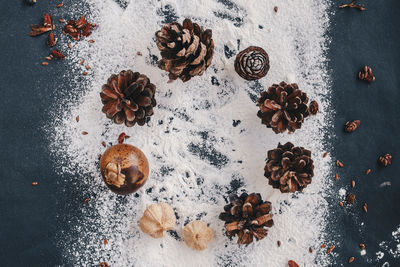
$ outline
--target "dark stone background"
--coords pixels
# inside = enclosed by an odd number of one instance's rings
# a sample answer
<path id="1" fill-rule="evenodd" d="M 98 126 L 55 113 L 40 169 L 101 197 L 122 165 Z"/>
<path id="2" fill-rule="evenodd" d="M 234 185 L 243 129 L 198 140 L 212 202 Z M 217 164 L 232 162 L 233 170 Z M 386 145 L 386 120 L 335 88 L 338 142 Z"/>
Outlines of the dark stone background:
<path id="1" fill-rule="evenodd" d="M 391 266 L 400 266 L 400 261 L 386 256 L 380 263 L 366 261 L 375 258 L 374 253 L 379 250 L 378 242 L 391 239 L 391 233 L 400 223 L 399 195 L 400 183 L 398 175 L 400 168 L 398 147 L 400 143 L 397 136 L 400 130 L 400 107 L 397 102 L 400 98 L 400 83 L 398 63 L 400 59 L 399 45 L 400 41 L 400 0 L 364 1 L 367 11 L 349 10 L 339 10 L 332 17 L 332 26 L 329 34 L 332 38 L 329 54 L 333 91 L 334 135 L 332 156 L 341 160 L 345 168 L 338 170 L 341 179 L 335 184 L 335 190 L 348 185 L 354 179 L 357 185 L 352 191 L 357 195 L 356 205 L 343 209 L 338 206 L 339 197 L 330 197 L 332 228 L 336 233 L 332 238 L 341 241 L 341 245 L 334 250 L 338 253 L 337 265 L 347 265 L 347 259 L 351 256 L 357 257 L 352 266 L 381 266 L 384 261 L 390 262 Z M 65 83 L 68 91 L 68 82 L 61 79 L 66 67 L 60 62 L 42 68 L 41 63 L 48 50 L 44 42 L 45 36 L 33 38 L 27 36 L 29 24 L 38 23 L 44 13 L 54 8 L 60 1 L 40 1 L 33 7 L 27 6 L 21 1 L 0 1 L 0 37 L 2 66 L 0 76 L 1 95 L 0 100 L 2 111 L 0 117 L 0 171 L 2 183 L 0 190 L 0 254 L 1 266 L 47 266 L 66 265 L 61 256 L 61 251 L 57 244 L 58 233 L 69 230 L 68 218 L 79 215 L 79 209 L 82 204 L 82 192 L 70 192 L 68 187 L 60 186 L 49 153 L 47 139 L 41 128 L 50 119 L 49 106 L 62 92 L 55 91 L 55 83 Z M 377 81 L 371 85 L 356 79 L 358 70 L 366 64 L 373 68 Z M 350 135 L 343 132 L 343 126 L 346 120 L 361 119 L 361 127 Z M 391 153 L 394 158 L 392 166 L 384 168 L 377 166 L 377 157 L 383 153 Z M 368 254 L 363 257 L 359 256 L 359 242 L 365 243 Z M 364 202 L 368 203 L 368 213 L 364 214 L 361 207 Z M 382 188 L 378 186 L 385 181 L 390 181 L 392 186 Z M 359 222 L 365 222 L 365 230 L 359 231 Z M 369 167 L 373 172 L 368 176 L 363 173 Z M 31 181 L 39 181 L 37 188 L 31 185 Z"/>

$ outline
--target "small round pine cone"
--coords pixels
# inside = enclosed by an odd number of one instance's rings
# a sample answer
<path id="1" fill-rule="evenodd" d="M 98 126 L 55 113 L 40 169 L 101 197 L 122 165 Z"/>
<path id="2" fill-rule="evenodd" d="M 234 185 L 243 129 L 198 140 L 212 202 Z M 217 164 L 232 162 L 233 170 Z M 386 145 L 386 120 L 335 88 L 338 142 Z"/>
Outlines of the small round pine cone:
<path id="1" fill-rule="evenodd" d="M 156 105 L 155 95 L 156 85 L 152 84 L 147 76 L 138 72 L 134 72 L 130 70 L 123 70 L 118 75 L 113 74 L 102 87 L 102 90 L 100 94 L 103 105 L 104 105 L 102 110 L 108 118 L 112 119 L 117 124 L 125 123 L 126 126 L 130 127 L 136 124 L 143 126 L 148 118 L 153 115 L 153 109 Z"/>
<path id="2" fill-rule="evenodd" d="M 265 50 L 259 47 L 255 46 L 250 46 L 244 50 L 239 53 L 236 57 L 234 66 L 237 73 L 243 78 L 247 80 L 257 80 L 265 76 L 268 72 L 270 68 L 269 61 L 269 57 Z"/>
<path id="3" fill-rule="evenodd" d="M 269 180 L 269 184 L 274 188 L 279 188 L 282 193 L 301 191 L 309 185 L 312 181 L 314 166 L 311 157 L 311 151 L 301 147 L 295 147 L 292 143 L 288 142 L 282 146 L 279 142 L 278 148 L 268 151 L 268 157 L 266 165 L 264 169 L 265 171 L 264 175 Z"/>
<path id="4" fill-rule="evenodd" d="M 259 109 L 257 116 L 261 118 L 261 122 L 267 126 L 267 128 L 271 128 L 276 133 L 282 133 L 287 130 L 292 134 L 296 129 L 300 129 L 305 118 L 311 114 L 307 104 L 309 100 L 306 93 L 301 91 L 296 83 L 288 84 L 282 81 L 280 84 L 274 84 L 267 89 L 269 90 L 262 92 L 258 101 Z"/>
<path id="5" fill-rule="evenodd" d="M 214 52 L 214 43 L 212 37 L 212 32 L 209 28 L 205 30 L 196 23 L 194 23 L 189 19 L 185 19 L 182 25 L 176 22 L 170 23 L 163 26 L 162 29 L 155 33 L 156 43 L 161 53 L 162 58 L 158 63 L 159 68 L 168 72 L 170 80 L 175 80 L 179 78 L 184 82 L 188 81 L 193 77 L 199 75 L 200 77 L 211 64 Z"/>
<path id="6" fill-rule="evenodd" d="M 268 232 L 268 228 L 272 227 L 274 223 L 272 219 L 271 207 L 271 203 L 267 201 L 263 201 L 260 194 L 256 193 L 249 194 L 243 192 L 240 196 L 233 194 L 229 194 L 229 204 L 224 206 L 224 211 L 219 215 L 219 219 L 225 222 L 225 226 L 226 234 L 230 237 L 238 235 L 237 244 L 248 244 L 252 243 L 254 238 L 258 241 L 264 238 Z"/>

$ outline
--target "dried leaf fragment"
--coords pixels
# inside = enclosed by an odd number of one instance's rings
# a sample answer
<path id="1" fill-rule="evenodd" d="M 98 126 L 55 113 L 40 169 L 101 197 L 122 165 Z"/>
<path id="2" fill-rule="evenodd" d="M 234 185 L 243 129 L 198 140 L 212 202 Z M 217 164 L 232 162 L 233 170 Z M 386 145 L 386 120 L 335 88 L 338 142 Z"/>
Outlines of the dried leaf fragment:
<path id="1" fill-rule="evenodd" d="M 47 44 L 49 47 L 53 47 L 56 43 L 58 39 L 59 38 L 55 38 L 53 32 L 50 32 L 49 36 L 47 40 Z"/>
<path id="2" fill-rule="evenodd" d="M 30 31 L 29 36 L 33 36 L 32 37 L 40 35 L 44 33 L 52 30 L 52 28 L 51 26 L 47 27 L 37 24 L 33 25 L 31 25 L 31 33 Z"/>
<path id="3" fill-rule="evenodd" d="M 51 52 L 51 53 L 54 57 L 55 58 L 60 59 L 64 59 L 66 56 L 57 49 L 53 49 Z"/>
<path id="4" fill-rule="evenodd" d="M 289 260 L 288 263 L 289 267 L 299 267 L 299 266 L 295 261 L 291 260 Z"/>
<path id="5" fill-rule="evenodd" d="M 51 29 L 52 25 L 51 16 L 47 13 L 45 13 L 43 21 L 43 26 L 48 27 L 50 27 Z"/>

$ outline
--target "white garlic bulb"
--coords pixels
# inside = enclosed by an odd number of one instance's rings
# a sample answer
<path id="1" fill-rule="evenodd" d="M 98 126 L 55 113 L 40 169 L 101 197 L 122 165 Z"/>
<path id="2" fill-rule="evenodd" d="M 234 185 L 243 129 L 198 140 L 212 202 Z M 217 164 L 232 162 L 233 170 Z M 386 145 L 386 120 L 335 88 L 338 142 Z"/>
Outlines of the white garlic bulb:
<path id="1" fill-rule="evenodd" d="M 174 227 L 176 221 L 174 212 L 171 206 L 166 203 L 160 203 L 158 204 L 153 204 L 147 207 L 140 221 L 140 229 L 145 233 L 149 235 L 154 238 L 160 238 L 164 236 L 165 231 L 170 230 Z"/>
<path id="2" fill-rule="evenodd" d="M 192 249 L 199 250 L 203 250 L 207 248 L 209 242 L 211 242 L 213 238 L 213 234 L 211 229 L 209 228 L 205 222 L 198 220 L 191 222 L 184 227 L 184 240 L 187 246 L 191 247 Z"/>

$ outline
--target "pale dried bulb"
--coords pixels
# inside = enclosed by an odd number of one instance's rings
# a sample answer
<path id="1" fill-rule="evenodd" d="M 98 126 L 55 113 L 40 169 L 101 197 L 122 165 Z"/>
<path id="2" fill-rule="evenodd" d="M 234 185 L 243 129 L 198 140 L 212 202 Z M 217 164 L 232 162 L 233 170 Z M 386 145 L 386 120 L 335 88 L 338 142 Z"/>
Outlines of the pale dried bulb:
<path id="1" fill-rule="evenodd" d="M 184 241 L 186 245 L 196 250 L 203 250 L 207 248 L 209 242 L 211 242 L 213 238 L 213 234 L 211 229 L 209 228 L 205 222 L 198 220 L 191 222 L 185 226 L 183 231 L 184 237 Z"/>
<path id="2" fill-rule="evenodd" d="M 174 212 L 171 206 L 165 203 L 161 203 L 157 204 L 153 204 L 147 207 L 140 221 L 140 229 L 145 233 L 149 235 L 154 238 L 160 238 L 164 236 L 165 231 L 172 229 L 176 221 Z"/>

